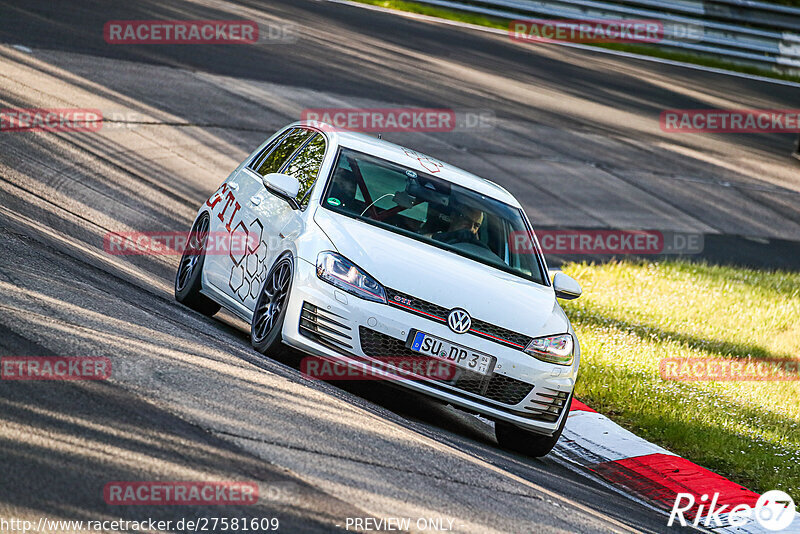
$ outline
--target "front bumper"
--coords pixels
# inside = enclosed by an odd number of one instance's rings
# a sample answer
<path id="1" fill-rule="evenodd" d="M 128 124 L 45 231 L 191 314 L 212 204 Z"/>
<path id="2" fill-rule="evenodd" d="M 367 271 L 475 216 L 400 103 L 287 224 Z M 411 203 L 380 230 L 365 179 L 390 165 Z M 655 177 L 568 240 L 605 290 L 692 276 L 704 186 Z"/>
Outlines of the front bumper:
<path id="1" fill-rule="evenodd" d="M 393 383 L 495 420 L 504 421 L 543 435 L 552 435 L 568 412 L 567 401 L 574 387 L 579 357 L 577 353 L 573 366 L 559 366 L 540 361 L 521 351 L 473 336 L 456 334 L 444 325 L 387 305 L 360 299 L 320 280 L 313 264 L 298 257 L 283 329 L 284 342 L 304 352 L 333 361 L 342 362 L 387 378 Z M 453 384 L 428 378 L 399 378 L 381 357 L 385 355 L 421 357 L 404 346 L 412 328 L 492 356 L 497 359 L 493 372 L 486 377 L 468 371 Z"/>

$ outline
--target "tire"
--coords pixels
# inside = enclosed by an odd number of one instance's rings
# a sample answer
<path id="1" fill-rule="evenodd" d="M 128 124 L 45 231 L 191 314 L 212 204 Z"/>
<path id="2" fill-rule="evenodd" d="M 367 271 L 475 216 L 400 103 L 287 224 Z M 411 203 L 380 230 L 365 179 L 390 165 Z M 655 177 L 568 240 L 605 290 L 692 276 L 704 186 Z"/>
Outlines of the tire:
<path id="1" fill-rule="evenodd" d="M 209 215 L 205 212 L 194 222 L 176 273 L 175 284 L 175 297 L 177 301 L 196 311 L 208 316 L 212 316 L 220 310 L 220 305 L 204 295 L 200 293 L 202 278 L 202 273 L 205 257 L 205 251 L 209 229 Z"/>
<path id="2" fill-rule="evenodd" d="M 798 138 L 795 142 L 795 149 L 793 153 L 792 154 L 793 157 L 799 160 L 800 160 L 800 136 L 798 136 Z"/>
<path id="3" fill-rule="evenodd" d="M 253 348 L 265 355 L 274 356 L 280 353 L 282 342 L 282 331 L 294 273 L 294 263 L 291 254 L 287 253 L 280 257 L 271 268 L 260 291 L 251 322 L 251 344 Z"/>
<path id="4" fill-rule="evenodd" d="M 567 418 L 571 399 L 571 395 L 564 408 L 567 412 L 564 416 L 562 421 L 555 433 L 551 436 L 545 436 L 524 430 L 512 424 L 496 421 L 495 428 L 495 432 L 496 438 L 501 447 L 519 453 L 534 457 L 544 457 L 552 450 L 558 441 L 563 431 Z"/>

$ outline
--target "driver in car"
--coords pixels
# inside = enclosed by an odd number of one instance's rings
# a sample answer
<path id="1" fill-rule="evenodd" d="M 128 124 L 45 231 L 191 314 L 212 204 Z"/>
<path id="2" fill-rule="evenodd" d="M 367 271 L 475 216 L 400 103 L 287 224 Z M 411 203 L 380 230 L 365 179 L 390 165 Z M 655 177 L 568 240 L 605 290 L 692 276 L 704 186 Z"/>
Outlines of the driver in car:
<path id="1" fill-rule="evenodd" d="M 479 243 L 478 233 L 483 223 L 484 218 L 484 214 L 481 210 L 467 206 L 454 206 L 453 213 L 448 231 L 435 234 L 431 238 L 444 243 L 461 243 L 466 242 Z"/>

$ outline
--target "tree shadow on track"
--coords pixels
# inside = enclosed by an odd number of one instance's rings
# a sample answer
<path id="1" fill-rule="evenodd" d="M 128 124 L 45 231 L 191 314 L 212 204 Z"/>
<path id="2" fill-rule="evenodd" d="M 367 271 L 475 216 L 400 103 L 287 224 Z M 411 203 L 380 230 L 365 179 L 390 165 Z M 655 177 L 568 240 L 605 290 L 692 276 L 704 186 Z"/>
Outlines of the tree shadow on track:
<path id="1" fill-rule="evenodd" d="M 0 385 L 0 420 L 4 429 L 0 438 L 0 454 L 3 476 L 0 482 L 0 508 L 5 519 L 24 518 L 36 523 L 38 517 L 75 520 L 119 520 L 140 521 L 152 518 L 159 521 L 213 517 L 233 517 L 251 519 L 278 517 L 281 528 L 293 532 L 329 532 L 331 524 L 347 513 L 356 513 L 350 506 L 313 488 L 284 470 L 277 468 L 198 427 L 113 385 L 101 382 L 87 383 L 4 381 Z M 103 486 L 112 481 L 227 481 L 256 483 L 259 487 L 259 501 L 253 505 L 202 506 L 198 505 L 168 506 L 161 505 L 123 506 L 106 504 Z M 0 325 L 0 353 L 21 356 L 57 356 L 50 351 Z"/>

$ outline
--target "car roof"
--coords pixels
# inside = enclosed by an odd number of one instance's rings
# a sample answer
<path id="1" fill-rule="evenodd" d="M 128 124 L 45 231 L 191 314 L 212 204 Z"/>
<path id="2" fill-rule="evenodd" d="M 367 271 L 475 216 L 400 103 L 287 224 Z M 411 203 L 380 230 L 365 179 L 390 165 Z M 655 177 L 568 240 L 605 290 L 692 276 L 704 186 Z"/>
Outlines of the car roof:
<path id="1" fill-rule="evenodd" d="M 404 147 L 366 134 L 344 130 L 315 121 L 301 121 L 291 125 L 311 127 L 323 131 L 328 138 L 333 144 L 369 154 L 442 179 L 454 183 L 515 207 L 521 208 L 520 203 L 504 188 L 493 182 L 410 148 Z"/>

